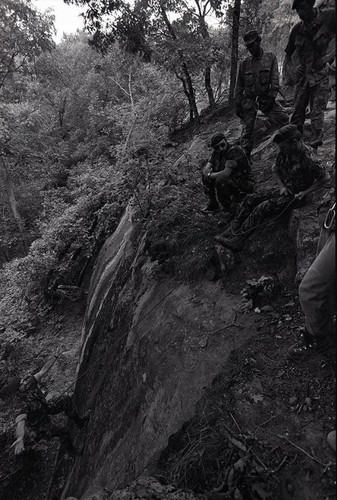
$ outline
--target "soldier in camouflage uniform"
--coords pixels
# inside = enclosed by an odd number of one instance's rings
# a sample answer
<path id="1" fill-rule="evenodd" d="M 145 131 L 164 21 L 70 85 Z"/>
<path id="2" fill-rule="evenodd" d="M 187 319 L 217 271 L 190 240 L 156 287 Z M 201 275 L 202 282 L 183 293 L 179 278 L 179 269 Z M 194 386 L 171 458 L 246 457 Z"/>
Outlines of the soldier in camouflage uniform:
<path id="1" fill-rule="evenodd" d="M 236 114 L 241 118 L 243 126 L 241 138 L 241 144 L 249 159 L 253 146 L 253 135 L 255 122 L 258 108 L 278 128 L 285 125 L 289 122 L 288 116 L 284 109 L 275 101 L 279 88 L 279 75 L 277 59 L 273 53 L 265 53 L 261 47 L 261 38 L 256 30 L 251 30 L 244 35 L 244 41 L 248 50 L 253 55 L 242 61 L 239 67 L 234 96 L 235 100 Z"/>
<path id="2" fill-rule="evenodd" d="M 246 194 L 252 192 L 254 184 L 251 177 L 249 162 L 241 146 L 229 144 L 224 133 L 217 133 L 212 136 L 211 141 L 211 145 L 213 152 L 202 173 L 202 180 L 205 194 L 209 197 L 209 203 L 205 210 L 212 211 L 219 209 L 219 203 L 227 211 L 231 210 L 233 201 L 241 201 Z"/>
<path id="3" fill-rule="evenodd" d="M 34 375 L 27 375 L 23 378 L 17 377 L 4 387 L 0 393 L 0 398 L 4 399 L 15 393 L 22 404 L 15 421 L 17 425 L 16 432 L 16 439 L 12 446 L 16 455 L 21 453 L 24 449 L 25 424 L 33 432 L 37 441 L 44 439 L 48 440 L 58 436 L 70 453 L 75 451 L 72 443 L 70 434 L 67 427 L 58 425 L 51 420 L 50 415 L 54 415 L 64 412 L 68 417 L 74 421 L 78 428 L 82 428 L 84 424 L 88 419 L 88 415 L 81 418 L 77 412 L 70 396 L 65 395 L 53 401 L 47 401 L 44 393 L 39 384 L 42 378 L 53 365 L 58 357 L 56 354 L 53 358 L 46 362 L 40 371 Z"/>
<path id="4" fill-rule="evenodd" d="M 336 29 L 335 9 L 329 8 L 322 9 L 313 7 L 316 0 L 294 0 L 292 8 L 296 10 L 301 20 L 291 30 L 286 50 L 283 73 L 289 73 L 289 69 L 292 65 L 292 55 L 297 52 L 300 63 L 296 71 L 296 91 L 293 112 L 289 123 L 296 124 L 302 135 L 305 120 L 306 108 L 310 103 L 311 136 L 310 145 L 314 148 L 322 145 L 324 122 L 324 113 L 329 97 L 329 89 L 328 62 L 333 60 L 334 52 L 328 53 L 329 43 L 335 35 Z"/>
<path id="5" fill-rule="evenodd" d="M 247 196 L 243 202 L 238 214 L 233 221 L 229 230 L 215 237 L 215 241 L 232 250 L 241 250 L 246 238 L 258 225 L 265 223 L 266 219 L 284 214 L 289 214 L 292 209 L 301 206 L 306 195 L 311 192 L 322 187 L 329 177 L 315 156 L 313 150 L 302 143 L 300 133 L 295 125 L 290 124 L 280 129 L 273 138 L 280 150 L 277 156 L 276 163 L 272 170 L 275 179 L 279 187 L 279 193 L 257 193 Z"/>

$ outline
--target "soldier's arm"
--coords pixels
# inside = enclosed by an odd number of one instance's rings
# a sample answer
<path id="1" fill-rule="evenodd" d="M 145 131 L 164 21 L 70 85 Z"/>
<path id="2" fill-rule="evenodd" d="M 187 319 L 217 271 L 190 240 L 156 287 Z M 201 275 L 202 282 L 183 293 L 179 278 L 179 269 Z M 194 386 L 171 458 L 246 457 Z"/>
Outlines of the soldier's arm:
<path id="1" fill-rule="evenodd" d="M 325 66 L 326 63 L 332 61 L 335 56 L 335 50 L 333 50 L 333 51 L 326 55 L 322 57 L 317 59 L 314 64 L 314 68 L 317 69 L 319 69 Z"/>
<path id="2" fill-rule="evenodd" d="M 209 158 L 205 166 L 203 167 L 202 174 L 204 177 L 208 177 L 213 170 L 213 152 L 212 154 Z"/>
<path id="3" fill-rule="evenodd" d="M 296 49 L 295 41 L 296 39 L 296 26 L 291 30 L 290 34 L 287 46 L 286 45 L 285 51 L 286 55 L 282 67 L 282 76 L 285 84 L 288 80 L 293 80 L 294 65 L 293 62 L 292 57 Z"/>
<path id="4" fill-rule="evenodd" d="M 330 178 L 328 174 L 324 171 L 322 171 L 321 175 L 314 181 L 312 185 L 307 188 L 307 189 L 296 194 L 295 197 L 301 199 L 305 196 L 312 192 L 317 190 L 325 186 L 327 182 Z"/>
<path id="5" fill-rule="evenodd" d="M 243 66 L 243 62 L 242 62 L 239 67 L 234 94 L 234 100 L 236 105 L 241 104 L 242 99 L 243 95 L 244 87 Z"/>
<path id="6" fill-rule="evenodd" d="M 62 352 L 60 349 L 58 349 L 51 359 L 48 360 L 43 366 L 39 372 L 34 375 L 35 379 L 36 379 L 38 383 L 43 377 L 51 368 L 54 364 Z"/>
<path id="7" fill-rule="evenodd" d="M 16 419 L 15 421 L 17 425 L 16 428 L 16 439 L 12 445 L 10 446 L 14 448 L 14 454 L 17 455 L 24 451 L 24 446 L 25 426 L 25 422 L 27 418 L 27 416 L 25 413 L 21 413 Z"/>
<path id="8" fill-rule="evenodd" d="M 237 168 L 237 162 L 234 160 L 227 160 L 225 164 L 225 169 L 219 172 L 211 173 L 210 176 L 211 179 L 216 179 L 218 176 L 225 177 L 229 178 L 231 176 L 234 169 Z"/>
<path id="9" fill-rule="evenodd" d="M 270 83 L 269 96 L 275 99 L 279 90 L 279 75 L 278 64 L 276 56 L 274 56 L 272 60 L 271 69 L 271 79 Z"/>
<path id="10" fill-rule="evenodd" d="M 280 194 L 282 195 L 283 194 L 291 193 L 291 192 L 284 184 L 280 176 L 278 171 L 277 164 L 272 166 L 272 173 L 275 180 L 280 190 Z"/>

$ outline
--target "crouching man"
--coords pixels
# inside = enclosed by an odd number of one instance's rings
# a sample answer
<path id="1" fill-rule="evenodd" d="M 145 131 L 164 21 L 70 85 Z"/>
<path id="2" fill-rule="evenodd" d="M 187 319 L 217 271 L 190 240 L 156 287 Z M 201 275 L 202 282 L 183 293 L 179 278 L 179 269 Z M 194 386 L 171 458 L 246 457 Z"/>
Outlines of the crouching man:
<path id="1" fill-rule="evenodd" d="M 250 167 L 246 154 L 240 146 L 229 144 L 226 137 L 223 133 L 218 133 L 212 136 L 210 144 L 213 149 L 212 155 L 209 159 L 202 173 L 202 180 L 205 194 L 209 197 L 209 201 L 206 211 L 215 211 L 219 209 L 221 205 L 226 212 L 231 212 L 233 208 L 231 203 L 243 200 L 245 195 L 252 192 L 254 184 L 251 176 Z"/>

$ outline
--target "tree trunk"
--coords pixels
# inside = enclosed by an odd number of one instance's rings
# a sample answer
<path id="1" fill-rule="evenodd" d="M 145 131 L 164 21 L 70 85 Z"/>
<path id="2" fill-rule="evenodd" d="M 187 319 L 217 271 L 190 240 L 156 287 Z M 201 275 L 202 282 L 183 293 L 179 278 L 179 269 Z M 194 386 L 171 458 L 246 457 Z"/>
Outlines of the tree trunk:
<path id="1" fill-rule="evenodd" d="M 188 68 L 184 59 L 183 51 L 178 48 L 178 52 L 181 63 L 181 67 L 184 77 L 185 78 L 177 77 L 184 82 L 184 91 L 187 96 L 189 101 L 190 111 L 190 121 L 195 121 L 199 124 L 200 119 L 198 110 L 196 102 L 192 79 L 188 70 Z M 178 42 L 178 38 L 168 18 L 165 8 L 161 2 L 160 7 L 161 13 L 166 26 L 171 36 L 174 40 Z"/>
<path id="2" fill-rule="evenodd" d="M 12 182 L 10 178 L 8 170 L 4 160 L 1 157 L 1 161 L 3 169 L 3 177 L 5 186 L 7 191 L 10 207 L 14 218 L 16 222 L 21 233 L 23 233 L 24 223 L 18 209 L 18 205 L 16 200 Z"/>
<path id="3" fill-rule="evenodd" d="M 24 250 L 27 255 L 28 251 L 28 248 L 24 233 L 24 222 L 20 214 L 14 191 L 13 185 L 5 162 L 3 158 L 1 158 L 1 162 L 3 173 L 4 184 L 6 188 L 8 196 L 10 207 L 14 218 L 17 224 L 19 230 L 22 237 L 22 242 Z"/>
<path id="4" fill-rule="evenodd" d="M 214 106 L 215 102 L 214 94 L 213 89 L 211 83 L 211 69 L 212 65 L 208 62 L 205 63 L 204 79 L 205 87 L 208 97 L 210 107 Z M 200 9 L 199 14 L 199 21 L 200 31 L 203 38 L 208 47 L 210 47 L 210 37 L 206 23 Z"/>
<path id="5" fill-rule="evenodd" d="M 188 70 L 187 66 L 183 61 L 182 65 L 182 69 L 185 76 L 185 80 L 186 86 L 188 93 L 189 103 L 193 118 L 191 121 L 195 121 L 198 123 L 200 118 L 199 115 L 198 109 L 196 104 L 194 88 L 193 87 L 193 83 Z"/>
<path id="6" fill-rule="evenodd" d="M 191 101 L 190 95 L 188 89 L 187 84 L 184 78 L 185 77 L 180 76 L 178 72 L 176 71 L 175 70 L 175 74 L 178 79 L 182 82 L 183 89 L 186 96 L 189 102 L 189 108 L 190 122 L 192 122 L 194 118 L 193 104 Z"/>
<path id="7" fill-rule="evenodd" d="M 205 68 L 204 78 L 206 91 L 208 95 L 209 103 L 210 107 L 211 107 L 215 105 L 215 100 L 213 90 L 211 84 L 211 65 L 207 64 Z"/>
<path id="8" fill-rule="evenodd" d="M 240 20 L 241 0 L 235 0 L 233 9 L 232 22 L 232 34 L 231 38 L 232 42 L 231 57 L 230 84 L 229 95 L 229 104 L 233 100 L 236 81 L 237 69 L 238 62 L 239 28 Z"/>

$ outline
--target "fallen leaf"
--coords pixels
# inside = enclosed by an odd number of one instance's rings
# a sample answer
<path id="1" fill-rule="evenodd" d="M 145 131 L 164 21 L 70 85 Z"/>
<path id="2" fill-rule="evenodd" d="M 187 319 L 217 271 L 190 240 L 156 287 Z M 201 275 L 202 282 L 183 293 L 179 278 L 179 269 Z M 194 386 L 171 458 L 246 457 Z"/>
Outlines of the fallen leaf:
<path id="1" fill-rule="evenodd" d="M 253 395 L 251 396 L 253 400 L 255 403 L 262 402 L 264 399 L 263 395 L 259 394 L 255 395 Z"/>
<path id="2" fill-rule="evenodd" d="M 261 311 L 268 312 L 269 312 L 273 311 L 273 307 L 269 305 L 264 305 L 266 306 L 261 307 Z"/>
<path id="3" fill-rule="evenodd" d="M 289 398 L 289 402 L 290 404 L 294 404 L 297 400 L 298 398 L 296 396 L 292 396 L 294 397 Z"/>
<path id="4" fill-rule="evenodd" d="M 241 457 L 233 466 L 235 470 L 237 470 L 243 472 L 245 467 L 245 463 L 243 459 Z"/>

